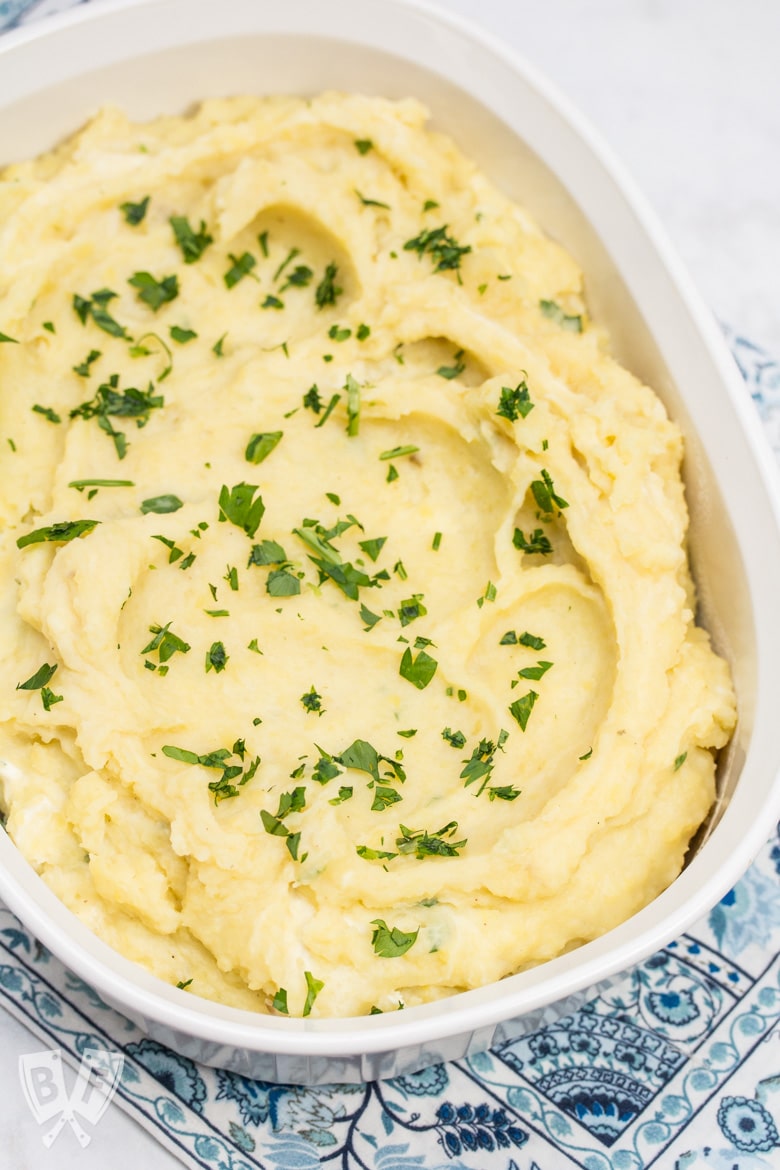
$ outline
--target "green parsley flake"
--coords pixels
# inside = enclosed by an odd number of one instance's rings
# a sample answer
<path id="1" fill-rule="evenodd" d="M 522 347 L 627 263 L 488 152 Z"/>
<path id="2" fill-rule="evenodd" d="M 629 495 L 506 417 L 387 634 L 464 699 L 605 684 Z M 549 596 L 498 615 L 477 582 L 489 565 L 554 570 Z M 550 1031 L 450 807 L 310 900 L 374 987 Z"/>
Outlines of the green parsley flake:
<path id="1" fill-rule="evenodd" d="M 82 377 L 88 377 L 91 372 L 90 367 L 95 361 L 101 357 L 101 352 L 91 348 L 89 353 L 82 363 L 72 368 L 75 373 Z"/>
<path id="2" fill-rule="evenodd" d="M 528 387 L 524 379 L 514 388 L 502 387 L 499 402 L 496 413 L 512 422 L 516 421 L 520 418 L 526 418 L 535 405 L 531 400 Z"/>
<path id="3" fill-rule="evenodd" d="M 223 275 L 224 282 L 227 288 L 231 289 L 245 277 L 249 275 L 253 275 L 252 270 L 256 265 L 257 261 L 249 252 L 245 251 L 240 256 L 236 256 L 232 253 L 228 254 L 232 264 L 228 271 Z"/>
<path id="4" fill-rule="evenodd" d="M 434 272 L 449 270 L 459 269 L 462 256 L 472 251 L 470 246 L 460 246 L 455 239 L 447 234 L 447 224 L 435 229 L 425 229 L 416 237 L 407 241 L 404 245 L 404 250 L 417 252 L 420 258 L 427 253 L 434 262 Z"/>
<path id="5" fill-rule="evenodd" d="M 50 407 L 46 407 L 36 404 L 31 407 L 33 412 L 39 413 L 49 421 L 56 424 L 62 423 L 61 416 Z"/>
<path id="6" fill-rule="evenodd" d="M 175 325 L 170 327 L 169 332 L 171 339 L 179 344 L 185 344 L 192 340 L 197 338 L 198 334 L 193 330 Z"/>
<path id="7" fill-rule="evenodd" d="M 517 722 L 523 732 L 525 732 L 532 709 L 539 695 L 531 689 L 527 694 L 516 700 L 509 706 L 509 710 L 513 717 Z"/>
<path id="8" fill-rule="evenodd" d="M 303 396 L 303 404 L 304 408 L 312 410 L 314 414 L 319 414 L 322 409 L 322 404 L 320 394 L 317 385 L 313 384 L 310 388 Z"/>
<path id="9" fill-rule="evenodd" d="M 250 537 L 254 537 L 265 511 L 265 505 L 260 494 L 255 499 L 255 493 L 259 491 L 258 486 L 242 482 L 230 488 L 223 484 L 219 498 L 219 521 L 228 521 L 240 528 Z"/>
<path id="10" fill-rule="evenodd" d="M 441 366 L 436 370 L 437 375 L 447 380 L 453 380 L 458 377 L 466 370 L 466 364 L 462 359 L 464 354 L 464 350 L 459 350 L 454 354 L 452 366 Z"/>
<path id="11" fill-rule="evenodd" d="M 205 672 L 208 673 L 213 670 L 217 673 L 221 673 L 225 668 L 229 659 L 225 649 L 224 644 L 220 641 L 215 641 L 207 652 L 205 658 Z"/>
<path id="12" fill-rule="evenodd" d="M 131 226 L 136 226 L 142 222 L 146 215 L 151 197 L 148 195 L 137 202 L 126 201 L 120 204 L 120 209 L 124 216 L 126 223 Z"/>
<path id="13" fill-rule="evenodd" d="M 128 339 L 126 328 L 119 323 L 107 312 L 106 305 L 119 294 L 105 288 L 93 292 L 88 299 L 74 293 L 72 302 L 74 310 L 84 326 L 90 317 L 94 324 L 110 335 L 124 339 Z M 0 335 L 0 340 L 13 340 Z"/>
<path id="14" fill-rule="evenodd" d="M 328 306 L 336 304 L 337 299 L 343 292 L 342 288 L 336 286 L 335 282 L 338 272 L 338 268 L 334 261 L 327 265 L 322 279 L 315 290 L 315 302 L 318 309 L 322 309 Z"/>
<path id="15" fill-rule="evenodd" d="M 312 685 L 309 691 L 301 695 L 300 699 L 305 711 L 321 715 L 325 713 L 322 707 L 322 698 Z"/>
<path id="16" fill-rule="evenodd" d="M 674 772 L 678 771 L 682 766 L 686 760 L 688 755 L 687 751 L 686 751 L 676 757 L 674 762 L 673 769 Z"/>
<path id="17" fill-rule="evenodd" d="M 466 736 L 460 731 L 452 732 L 450 728 L 446 727 L 442 732 L 442 738 L 446 740 L 451 746 L 457 750 L 461 749 L 465 746 L 466 740 Z"/>
<path id="18" fill-rule="evenodd" d="M 49 683 L 54 675 L 58 668 L 57 664 L 51 665 L 45 662 L 32 676 L 25 681 L 16 685 L 16 690 L 23 690 L 32 691 L 41 689 Z"/>
<path id="19" fill-rule="evenodd" d="M 272 294 L 268 294 L 265 298 L 260 307 L 264 309 L 272 309 L 280 311 L 284 309 L 284 302 L 278 297 Z"/>
<path id="20" fill-rule="evenodd" d="M 398 446 L 380 453 L 379 457 L 380 461 L 386 461 L 415 454 L 419 452 L 420 448 L 413 445 L 407 445 L 403 446 Z"/>
<path id="21" fill-rule="evenodd" d="M 178 279 L 176 275 L 170 275 L 159 280 L 146 271 L 138 271 L 127 282 L 138 290 L 139 299 L 157 312 L 162 305 L 175 299 L 179 293 Z"/>
<path id="22" fill-rule="evenodd" d="M 91 532 L 100 522 L 96 520 L 78 520 L 61 522 L 34 530 L 17 539 L 17 547 L 21 549 L 31 545 L 45 542 L 60 543 L 66 543 Z"/>
<path id="23" fill-rule="evenodd" d="M 535 667 L 527 667 L 519 670 L 518 674 L 520 678 L 533 681 L 537 681 L 552 667 L 553 663 L 540 660 Z"/>
<path id="24" fill-rule="evenodd" d="M 541 470 L 541 480 L 533 480 L 530 486 L 536 502 L 541 512 L 547 516 L 551 516 L 556 509 L 561 510 L 569 507 L 568 502 L 556 494 L 551 476 L 545 468 Z"/>
<path id="25" fill-rule="evenodd" d="M 275 994 L 272 1001 L 272 1009 L 282 1014 L 289 1015 L 288 1002 L 288 994 L 285 988 L 280 987 Z"/>
<path id="26" fill-rule="evenodd" d="M 583 332 L 583 318 L 579 315 L 567 315 L 556 301 L 543 299 L 538 302 L 540 310 L 544 316 L 554 321 L 566 330 L 574 332 Z"/>
<path id="27" fill-rule="evenodd" d="M 188 653 L 192 647 L 178 636 L 170 631 L 171 622 L 167 622 L 165 626 L 153 625 L 149 627 L 149 632 L 153 634 L 153 639 L 139 652 L 143 655 L 154 653 L 158 653 L 159 663 L 164 664 L 170 660 L 175 653 Z"/>
<path id="28" fill-rule="evenodd" d="M 351 437 L 358 435 L 361 405 L 360 387 L 351 374 L 347 374 L 346 382 L 344 387 L 347 392 L 347 434 Z"/>
<path id="29" fill-rule="evenodd" d="M 413 945 L 417 939 L 419 932 L 419 928 L 413 932 L 405 932 L 396 927 L 390 928 L 383 919 L 375 919 L 371 924 L 375 927 L 371 940 L 374 951 L 379 957 L 390 958 L 399 957 L 406 953 Z"/>
<path id="30" fill-rule="evenodd" d="M 154 394 L 154 385 L 150 382 L 148 389 L 144 391 L 134 388 L 118 391 L 118 375 L 114 374 L 104 383 L 99 386 L 93 398 L 80 404 L 70 411 L 70 418 L 97 419 L 98 425 L 113 441 L 120 460 L 125 457 L 129 444 L 124 433 L 116 430 L 111 422 L 109 417 L 124 417 L 134 419 L 138 428 L 144 427 L 148 422 L 152 410 L 162 408 L 164 404 L 163 396 Z"/>
<path id="31" fill-rule="evenodd" d="M 304 971 L 307 988 L 307 994 L 302 1013 L 304 1017 L 309 1016 L 316 999 L 319 994 L 324 987 L 324 982 L 316 979 L 310 971 Z"/>
<path id="32" fill-rule="evenodd" d="M 464 848 L 467 843 L 466 839 L 458 841 L 447 840 L 457 832 L 458 826 L 457 821 L 451 821 L 435 832 L 430 834 L 427 830 L 412 830 L 400 823 L 399 827 L 401 834 L 396 840 L 396 845 L 400 854 L 412 854 L 418 859 L 423 859 L 434 856 L 455 857 L 459 855 L 459 851 Z"/>
<path id="33" fill-rule="evenodd" d="M 399 675 L 413 684 L 417 689 L 421 690 L 428 686 L 435 674 L 439 663 L 422 649 L 414 659 L 411 650 L 408 646 L 403 654 L 399 669 Z"/>
<path id="34" fill-rule="evenodd" d="M 514 547 L 528 554 L 549 555 L 553 552 L 552 544 L 541 528 L 535 528 L 527 538 L 522 530 L 515 528 L 513 538 Z"/>
<path id="35" fill-rule="evenodd" d="M 171 216 L 169 222 L 173 231 L 175 240 L 181 251 L 185 264 L 191 264 L 199 260 L 205 250 L 213 241 L 213 237 L 207 232 L 205 221 L 201 220 L 199 228 L 196 232 L 190 225 L 187 218 L 182 216 Z"/>
<path id="36" fill-rule="evenodd" d="M 245 457 L 248 462 L 258 464 L 262 463 L 278 444 L 283 436 L 283 431 L 263 432 L 253 434 L 250 439 L 245 452 Z"/>
<path id="37" fill-rule="evenodd" d="M 353 141 L 356 148 L 361 155 L 366 155 L 374 146 L 372 139 L 359 139 Z"/>
<path id="38" fill-rule="evenodd" d="M 182 500 L 177 496 L 173 494 L 164 494 L 159 496 L 144 500 L 140 505 L 140 509 L 143 514 L 153 513 L 160 514 L 166 514 L 175 512 L 184 506 Z"/>

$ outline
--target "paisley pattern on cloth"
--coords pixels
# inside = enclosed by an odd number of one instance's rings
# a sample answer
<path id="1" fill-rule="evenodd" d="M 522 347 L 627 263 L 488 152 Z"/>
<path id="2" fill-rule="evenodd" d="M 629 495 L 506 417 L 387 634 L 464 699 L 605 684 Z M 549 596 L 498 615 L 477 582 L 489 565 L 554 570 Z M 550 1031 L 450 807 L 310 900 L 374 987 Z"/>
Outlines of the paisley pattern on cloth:
<path id="1" fill-rule="evenodd" d="M 85 1048 L 109 1046 L 125 1054 L 122 1080 L 115 1100 L 188 1166 L 218 1170 L 310 1170 L 329 1165 L 355 1170 L 644 1170 L 652 1164 L 679 1170 L 769 1170 L 780 1165 L 780 829 L 745 876 L 691 931 L 612 983 L 609 990 L 558 1022 L 474 1057 L 382 1082 L 314 1087 L 279 1086 L 198 1065 L 146 1037 L 47 952 L 8 910 L 0 905 L 0 1003 L 49 1047 L 58 1047 L 75 1066 Z M 775 452 L 780 459 L 780 364 L 749 340 L 723 328 Z M 87 0 L 0 0 L 0 32 L 76 5 Z"/>

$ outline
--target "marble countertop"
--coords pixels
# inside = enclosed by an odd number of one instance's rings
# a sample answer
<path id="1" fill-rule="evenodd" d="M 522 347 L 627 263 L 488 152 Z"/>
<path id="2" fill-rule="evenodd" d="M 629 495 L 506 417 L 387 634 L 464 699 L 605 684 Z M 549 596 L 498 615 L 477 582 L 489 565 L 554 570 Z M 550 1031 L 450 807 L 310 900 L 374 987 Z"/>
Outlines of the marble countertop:
<path id="1" fill-rule="evenodd" d="M 608 0 L 559 0 L 552 6 L 526 0 L 441 0 L 442 6 L 473 20 L 519 50 L 577 104 L 627 167 L 655 209 L 702 294 L 719 319 L 777 355 L 780 351 L 780 79 L 777 48 L 780 43 L 780 5 L 764 0 Z M 84 1151 L 67 1133 L 48 1151 L 22 1097 L 17 1071 L 18 1055 L 39 1050 L 42 1045 L 13 1019 L 0 1013 L 0 1121 L 3 1137 L 2 1165 L 14 1170 L 90 1170 L 94 1167 L 130 1170 L 141 1164 L 164 1170 L 180 1164 L 118 1108 L 109 1109 Z M 45 19 L 47 13 L 70 6 L 76 0 L 43 0 L 27 3 L 29 17 Z M 0 0 L 0 30 L 22 12 L 25 0 Z"/>

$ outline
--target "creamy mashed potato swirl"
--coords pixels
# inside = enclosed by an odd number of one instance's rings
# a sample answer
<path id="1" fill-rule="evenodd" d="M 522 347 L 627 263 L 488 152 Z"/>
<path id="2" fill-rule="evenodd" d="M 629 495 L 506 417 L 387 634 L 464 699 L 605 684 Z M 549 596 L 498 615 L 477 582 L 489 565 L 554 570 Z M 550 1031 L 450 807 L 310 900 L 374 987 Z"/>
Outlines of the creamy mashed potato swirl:
<path id="1" fill-rule="evenodd" d="M 261 1012 L 334 1017 L 393 1010 L 494 981 L 603 933 L 643 906 L 673 880 L 714 796 L 714 751 L 726 742 L 736 718 L 729 672 L 694 621 L 695 600 L 686 558 L 681 435 L 654 394 L 610 358 L 604 336 L 587 318 L 578 266 L 444 138 L 428 131 L 420 104 L 328 94 L 314 100 L 249 98 L 205 103 L 194 116 L 136 125 L 111 108 L 53 154 L 6 170 L 0 183 L 1 739 L 7 832 L 57 895 L 110 945 L 188 992 Z"/>

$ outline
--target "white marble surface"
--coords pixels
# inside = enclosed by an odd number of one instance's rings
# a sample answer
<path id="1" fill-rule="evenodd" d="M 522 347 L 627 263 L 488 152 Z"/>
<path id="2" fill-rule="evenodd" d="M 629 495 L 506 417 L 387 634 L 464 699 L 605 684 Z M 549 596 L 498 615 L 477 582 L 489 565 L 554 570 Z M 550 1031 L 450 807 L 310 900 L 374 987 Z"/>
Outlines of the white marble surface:
<path id="1" fill-rule="evenodd" d="M 552 5 L 533 0 L 441 0 L 442 6 L 470 18 L 515 47 L 552 79 L 586 114 L 628 168 L 656 210 L 703 295 L 719 317 L 780 356 L 780 5 L 774 0 L 610 0 L 558 0 Z M 136 1170 L 139 1165 L 165 1170 L 180 1164 L 114 1105 L 110 1107 L 84 1151 L 67 1128 L 47 1152 L 41 1142 L 41 1132 L 24 1103 L 17 1073 L 18 1055 L 44 1047 L 13 1019 L 0 1014 L 0 1131 L 3 1135 L 0 1165 L 8 1170 Z M 64 6 L 59 0 L 42 4 L 39 11 Z"/>

